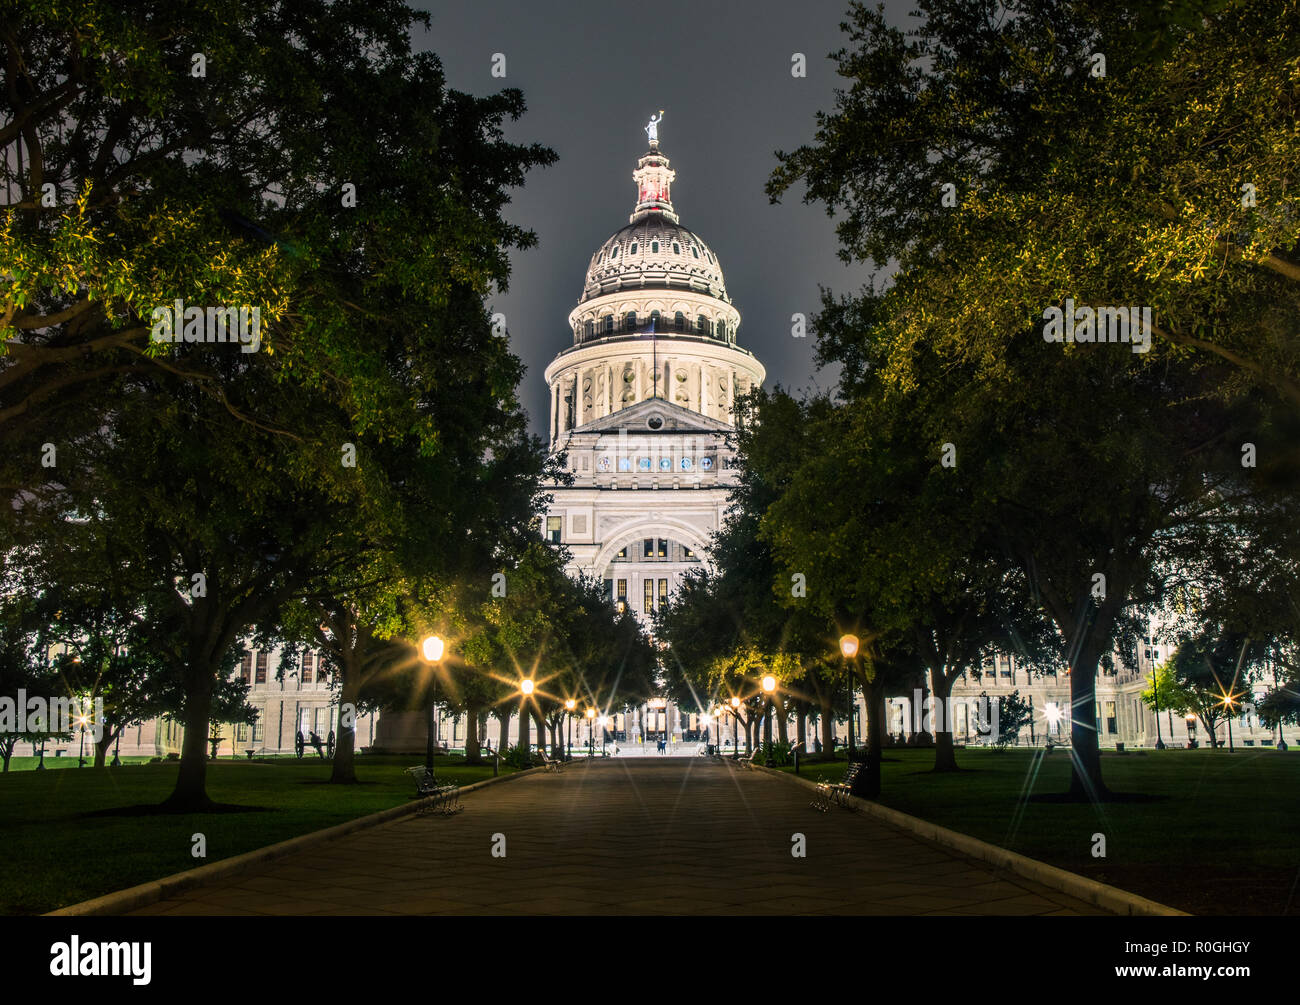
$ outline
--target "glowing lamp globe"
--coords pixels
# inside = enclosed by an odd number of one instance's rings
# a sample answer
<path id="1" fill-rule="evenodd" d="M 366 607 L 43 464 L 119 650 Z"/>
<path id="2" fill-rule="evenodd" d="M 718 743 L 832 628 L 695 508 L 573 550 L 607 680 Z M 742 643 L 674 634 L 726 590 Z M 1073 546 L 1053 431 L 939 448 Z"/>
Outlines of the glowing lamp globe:
<path id="1" fill-rule="evenodd" d="M 429 662 L 436 662 L 442 659 L 445 645 L 443 640 L 438 635 L 431 635 L 423 639 L 421 647 L 423 658 Z"/>
<path id="2" fill-rule="evenodd" d="M 762 687 L 765 692 L 770 694 L 775 691 L 777 684 L 775 677 L 771 675 L 765 675 L 762 679 Z"/>
<path id="3" fill-rule="evenodd" d="M 859 641 L 857 637 L 850 634 L 846 634 L 841 638 L 840 643 L 841 652 L 846 659 L 852 659 L 856 654 L 859 647 Z"/>

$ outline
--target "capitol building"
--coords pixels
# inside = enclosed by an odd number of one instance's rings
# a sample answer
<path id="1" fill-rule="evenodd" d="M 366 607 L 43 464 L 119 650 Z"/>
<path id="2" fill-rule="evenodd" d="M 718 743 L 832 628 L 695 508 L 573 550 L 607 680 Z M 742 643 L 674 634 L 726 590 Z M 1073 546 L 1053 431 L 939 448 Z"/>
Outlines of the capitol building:
<path id="1" fill-rule="evenodd" d="M 726 435 L 732 428 L 735 401 L 764 381 L 765 369 L 738 341 L 741 314 L 727 293 L 721 262 L 707 242 L 682 225 L 670 197 L 675 173 L 654 136 L 632 175 L 637 199 L 628 223 L 606 239 L 590 258 L 577 306 L 568 315 L 573 344 L 560 351 L 544 373 L 550 395 L 550 440 L 552 451 L 565 455 L 573 484 L 553 487 L 545 522 L 546 539 L 565 546 L 572 556 L 572 569 L 603 581 L 611 598 L 646 618 L 673 593 L 683 573 L 702 564 L 711 535 L 720 528 L 735 473 Z"/>

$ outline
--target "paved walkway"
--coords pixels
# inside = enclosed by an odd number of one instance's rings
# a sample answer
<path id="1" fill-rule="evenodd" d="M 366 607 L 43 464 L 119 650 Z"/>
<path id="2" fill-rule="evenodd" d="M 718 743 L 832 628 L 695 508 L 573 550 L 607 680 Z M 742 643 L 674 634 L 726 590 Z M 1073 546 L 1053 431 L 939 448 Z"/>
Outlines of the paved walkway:
<path id="1" fill-rule="evenodd" d="M 1081 901 L 940 848 L 876 820 L 839 808 L 823 814 L 809 807 L 810 792 L 789 782 L 711 759 L 659 758 L 611 759 L 512 780 L 466 795 L 462 814 L 407 818 L 341 838 L 146 907 L 138 914 L 295 915 L 322 914 L 997 914 L 1001 915 L 1102 913 Z M 796 832 L 806 839 L 806 858 L 791 856 Z M 506 856 L 492 857 L 494 835 L 504 835 Z"/>

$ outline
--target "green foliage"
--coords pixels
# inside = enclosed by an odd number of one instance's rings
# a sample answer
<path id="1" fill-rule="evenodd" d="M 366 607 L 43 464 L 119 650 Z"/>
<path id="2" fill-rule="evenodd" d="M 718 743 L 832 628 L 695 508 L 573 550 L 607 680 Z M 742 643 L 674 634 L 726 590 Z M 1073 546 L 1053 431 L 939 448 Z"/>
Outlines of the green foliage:
<path id="1" fill-rule="evenodd" d="M 528 748 L 518 745 L 511 745 L 502 755 L 502 762 L 510 767 L 521 770 L 531 767 L 533 763 L 533 755 Z"/>

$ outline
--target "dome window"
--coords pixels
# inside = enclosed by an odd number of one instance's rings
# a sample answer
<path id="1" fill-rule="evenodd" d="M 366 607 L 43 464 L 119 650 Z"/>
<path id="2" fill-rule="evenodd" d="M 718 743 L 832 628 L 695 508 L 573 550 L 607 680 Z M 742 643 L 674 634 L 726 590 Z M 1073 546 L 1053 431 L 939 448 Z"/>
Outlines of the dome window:
<path id="1" fill-rule="evenodd" d="M 661 316 L 660 311 L 656 310 L 651 312 L 651 326 L 654 331 L 658 331 L 662 330 L 660 326 Z"/>
<path id="2" fill-rule="evenodd" d="M 624 326 L 626 330 L 631 331 L 635 330 L 637 323 L 637 315 L 635 311 L 630 311 L 625 314 L 624 319 Z"/>
<path id="3" fill-rule="evenodd" d="M 619 248 L 616 246 L 610 250 L 610 259 L 612 260 L 618 256 L 619 252 Z"/>
<path id="4" fill-rule="evenodd" d="M 637 254 L 638 246 L 637 242 L 633 242 L 629 248 L 629 254 L 633 255 Z"/>
<path id="5" fill-rule="evenodd" d="M 659 243 L 657 240 L 651 242 L 651 252 L 656 255 L 659 251 Z"/>
<path id="6" fill-rule="evenodd" d="M 680 245 L 675 241 L 672 246 L 673 248 L 673 253 L 676 255 L 680 255 L 681 253 Z"/>
<path id="7" fill-rule="evenodd" d="M 585 322 L 583 327 L 584 337 L 588 339 L 592 338 L 594 334 L 594 326 L 592 321 L 589 320 Z"/>
<path id="8" fill-rule="evenodd" d="M 678 332 L 685 333 L 686 331 L 686 320 L 683 312 L 677 311 L 674 316 L 674 330 Z"/>
<path id="9" fill-rule="evenodd" d="M 604 260 L 604 252 L 601 252 L 597 260 L 597 264 L 602 264 Z"/>
<path id="10" fill-rule="evenodd" d="M 695 259 L 699 259 L 700 255 L 697 247 L 692 246 L 692 253 Z"/>
<path id="11" fill-rule="evenodd" d="M 602 334 L 612 334 L 614 330 L 614 319 L 612 314 L 606 315 L 602 318 Z"/>
<path id="12" fill-rule="evenodd" d="M 711 334 L 710 329 L 710 323 L 704 315 L 697 315 L 697 330 L 700 334 L 707 335 Z"/>

